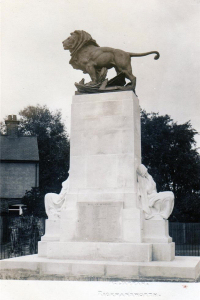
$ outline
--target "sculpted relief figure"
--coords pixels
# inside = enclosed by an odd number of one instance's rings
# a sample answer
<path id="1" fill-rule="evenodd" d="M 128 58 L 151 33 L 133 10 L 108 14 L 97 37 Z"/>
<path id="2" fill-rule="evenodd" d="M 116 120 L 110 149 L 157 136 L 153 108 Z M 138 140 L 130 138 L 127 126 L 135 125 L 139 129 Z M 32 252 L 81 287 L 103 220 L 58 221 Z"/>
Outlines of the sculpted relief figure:
<path id="1" fill-rule="evenodd" d="M 170 215 L 172 212 L 174 205 L 174 196 L 173 192 L 169 191 L 161 192 L 157 193 L 156 187 L 156 183 L 154 181 L 152 177 L 148 172 L 147 168 L 142 164 L 137 168 L 138 184 L 138 193 L 139 207 L 144 211 L 145 219 L 168 219 Z"/>
<path id="2" fill-rule="evenodd" d="M 97 88 L 99 93 L 101 92 L 118 89 L 124 90 L 131 89 L 135 91 L 136 82 L 136 78 L 132 72 L 131 61 L 131 57 L 136 57 L 145 56 L 151 54 L 157 54 L 153 59 L 158 59 L 160 55 L 157 51 L 154 51 L 142 53 L 138 53 L 126 52 L 121 50 L 108 47 L 100 47 L 92 37 L 89 33 L 81 30 L 75 30 L 67 39 L 63 41 L 63 46 L 65 50 L 69 50 L 71 54 L 71 58 L 70 63 L 74 69 L 82 70 L 84 74 L 85 73 L 89 74 L 91 78 L 91 82 L 85 85 L 83 79 L 79 84 L 75 84 L 80 92 L 96 92 Z M 114 67 L 118 76 L 113 79 L 109 81 L 105 80 L 107 72 L 107 70 L 112 68 Z M 132 82 L 123 88 L 122 87 L 125 83 L 126 85 L 125 78 L 129 79 Z M 117 84 L 118 85 L 122 85 L 121 88 L 118 86 L 113 86 Z"/>
<path id="3" fill-rule="evenodd" d="M 48 219 L 59 219 L 60 217 L 62 207 L 63 208 L 66 198 L 67 195 L 69 191 L 69 178 L 63 182 L 61 191 L 59 194 L 53 193 L 49 193 L 45 195 L 45 208 Z"/>

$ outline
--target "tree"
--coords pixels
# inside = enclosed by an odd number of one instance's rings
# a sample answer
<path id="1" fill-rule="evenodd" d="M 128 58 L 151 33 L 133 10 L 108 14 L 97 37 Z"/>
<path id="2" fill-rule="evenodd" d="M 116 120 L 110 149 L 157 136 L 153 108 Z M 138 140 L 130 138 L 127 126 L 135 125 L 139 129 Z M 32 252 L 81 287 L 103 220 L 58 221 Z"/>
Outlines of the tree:
<path id="1" fill-rule="evenodd" d="M 19 134 L 27 136 L 33 135 L 37 136 L 38 141 L 39 155 L 39 181 L 40 191 L 44 194 L 47 192 L 59 192 L 61 188 L 61 183 L 68 177 L 70 147 L 69 146 L 69 139 L 63 123 L 61 120 L 61 112 L 57 111 L 53 113 L 45 106 L 36 105 L 38 106 L 29 106 L 19 112 L 20 117 L 21 116 L 19 128 Z"/>
<path id="2" fill-rule="evenodd" d="M 0 121 L 0 135 L 5 135 L 6 133 L 6 127 L 5 122 Z"/>
<path id="3" fill-rule="evenodd" d="M 155 113 L 150 114 L 145 111 L 141 111 L 141 126 L 142 148 L 142 163 L 147 166 L 150 174 L 152 174 L 157 184 L 158 191 L 170 190 L 174 192 L 175 196 L 175 207 L 170 220 L 187 221 L 199 221 L 200 205 L 200 157 L 195 147 L 196 145 L 194 137 L 198 133 L 192 127 L 190 121 L 183 124 L 179 125 L 171 119 L 169 115 L 160 116 L 159 114 Z"/>

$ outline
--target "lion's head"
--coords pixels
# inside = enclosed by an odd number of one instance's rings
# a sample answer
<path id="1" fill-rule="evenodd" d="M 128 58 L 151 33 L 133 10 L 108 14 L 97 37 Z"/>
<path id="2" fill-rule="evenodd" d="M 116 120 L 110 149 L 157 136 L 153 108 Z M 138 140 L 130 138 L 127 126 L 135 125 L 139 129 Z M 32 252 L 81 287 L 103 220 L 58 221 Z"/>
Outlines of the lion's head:
<path id="1" fill-rule="evenodd" d="M 63 43 L 64 50 L 68 50 L 72 53 L 70 54 L 73 55 L 81 48 L 86 44 L 92 44 L 99 47 L 95 40 L 93 40 L 90 34 L 82 30 L 75 30 L 74 32 L 70 34 L 70 37 L 69 37 L 61 43 Z"/>
<path id="2" fill-rule="evenodd" d="M 62 42 L 63 44 L 64 50 L 73 50 L 75 48 L 77 41 L 77 35 L 75 33 L 71 33 L 71 34 L 67 39 Z"/>

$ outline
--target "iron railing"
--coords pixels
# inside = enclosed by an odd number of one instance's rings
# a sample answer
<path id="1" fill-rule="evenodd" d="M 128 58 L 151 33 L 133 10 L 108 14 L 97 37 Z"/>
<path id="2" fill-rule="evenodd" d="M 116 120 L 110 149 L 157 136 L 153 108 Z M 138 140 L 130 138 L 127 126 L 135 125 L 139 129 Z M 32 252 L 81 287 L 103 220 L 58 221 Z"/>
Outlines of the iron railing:
<path id="1" fill-rule="evenodd" d="M 30 217 L 18 217 L 2 216 L 0 219 L 0 259 L 4 259 L 14 257 L 34 254 L 38 252 L 38 242 L 41 238 L 45 231 L 45 219 Z"/>
<path id="2" fill-rule="evenodd" d="M 178 256 L 200 256 L 200 223 L 184 223 L 170 222 L 169 225 L 169 234 L 172 238 L 175 243 L 175 255 Z"/>

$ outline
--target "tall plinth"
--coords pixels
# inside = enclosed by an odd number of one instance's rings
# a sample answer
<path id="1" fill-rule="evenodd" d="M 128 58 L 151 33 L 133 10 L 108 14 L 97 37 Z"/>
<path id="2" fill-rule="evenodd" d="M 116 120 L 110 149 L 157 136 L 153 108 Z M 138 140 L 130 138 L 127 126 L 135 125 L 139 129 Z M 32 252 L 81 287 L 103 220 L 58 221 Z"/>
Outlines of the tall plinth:
<path id="1" fill-rule="evenodd" d="M 71 119 L 70 161 L 69 192 L 65 206 L 61 214 L 59 240 L 45 244 L 45 240 L 39 245 L 39 255 L 44 255 L 51 258 L 105 260 L 132 261 L 152 261 L 152 247 L 150 243 L 142 243 L 143 235 L 143 213 L 137 206 L 137 186 L 136 169 L 141 162 L 141 144 L 140 111 L 138 97 L 131 91 L 113 93 L 81 95 L 73 96 Z"/>

